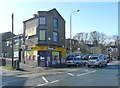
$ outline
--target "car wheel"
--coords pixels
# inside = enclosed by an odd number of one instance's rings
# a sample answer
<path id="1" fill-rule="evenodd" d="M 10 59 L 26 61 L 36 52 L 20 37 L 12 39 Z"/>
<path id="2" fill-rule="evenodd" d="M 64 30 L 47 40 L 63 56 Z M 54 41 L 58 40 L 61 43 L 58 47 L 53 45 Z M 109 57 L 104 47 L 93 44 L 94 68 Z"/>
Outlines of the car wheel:
<path id="1" fill-rule="evenodd" d="M 71 65 L 68 65 L 68 69 L 70 66 Z"/>
<path id="2" fill-rule="evenodd" d="M 87 65 L 89 67 L 92 65 Z"/>
<path id="3" fill-rule="evenodd" d="M 101 68 L 102 67 L 101 62 L 98 67 Z"/>
<path id="4" fill-rule="evenodd" d="M 104 65 L 107 66 L 107 63 Z"/>
<path id="5" fill-rule="evenodd" d="M 87 66 L 87 63 L 85 61 L 84 66 Z"/>
<path id="6" fill-rule="evenodd" d="M 76 63 L 77 68 L 79 65 L 79 63 Z"/>

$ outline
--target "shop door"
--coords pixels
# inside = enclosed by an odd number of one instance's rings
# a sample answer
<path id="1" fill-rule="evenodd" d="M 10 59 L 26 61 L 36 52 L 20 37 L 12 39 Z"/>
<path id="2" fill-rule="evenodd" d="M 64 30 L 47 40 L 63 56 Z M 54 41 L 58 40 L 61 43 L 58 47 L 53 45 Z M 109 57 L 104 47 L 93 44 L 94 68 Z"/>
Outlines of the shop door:
<path id="1" fill-rule="evenodd" d="M 47 63 L 46 62 L 46 51 L 38 51 L 38 66 L 45 67 L 46 67 Z"/>

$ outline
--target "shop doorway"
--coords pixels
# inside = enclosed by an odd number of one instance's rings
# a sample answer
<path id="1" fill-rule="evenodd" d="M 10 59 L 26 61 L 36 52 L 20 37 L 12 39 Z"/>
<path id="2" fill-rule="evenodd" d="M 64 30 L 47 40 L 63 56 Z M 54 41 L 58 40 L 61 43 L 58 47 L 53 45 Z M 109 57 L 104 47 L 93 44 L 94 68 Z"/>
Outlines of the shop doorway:
<path id="1" fill-rule="evenodd" d="M 41 66 L 42 67 L 46 67 L 47 66 L 46 59 L 47 61 L 47 56 L 46 51 L 38 51 L 38 67 Z"/>

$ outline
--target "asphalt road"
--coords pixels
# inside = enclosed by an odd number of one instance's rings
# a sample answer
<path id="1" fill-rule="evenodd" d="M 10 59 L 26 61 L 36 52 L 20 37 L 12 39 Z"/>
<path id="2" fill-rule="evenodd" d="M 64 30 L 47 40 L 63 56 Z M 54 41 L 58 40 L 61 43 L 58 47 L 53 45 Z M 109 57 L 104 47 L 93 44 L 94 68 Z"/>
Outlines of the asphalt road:
<path id="1" fill-rule="evenodd" d="M 39 73 L 34 75 L 33 77 L 33 75 L 29 75 L 29 77 L 26 77 L 21 75 L 19 76 L 20 75 L 8 76 L 3 76 L 2 78 L 2 82 L 3 86 L 31 86 L 35 87 L 40 86 L 118 86 L 119 83 L 118 78 L 120 78 L 120 73 L 119 75 L 118 68 L 120 71 L 120 66 L 119 66 L 116 64 L 110 64 L 106 67 L 99 68 L 93 67 L 88 68 L 83 66 L 81 67 L 75 67 L 54 69 L 51 71 L 58 72 L 58 71 L 62 73 L 57 74 L 52 74 L 44 75 L 40 76 Z"/>

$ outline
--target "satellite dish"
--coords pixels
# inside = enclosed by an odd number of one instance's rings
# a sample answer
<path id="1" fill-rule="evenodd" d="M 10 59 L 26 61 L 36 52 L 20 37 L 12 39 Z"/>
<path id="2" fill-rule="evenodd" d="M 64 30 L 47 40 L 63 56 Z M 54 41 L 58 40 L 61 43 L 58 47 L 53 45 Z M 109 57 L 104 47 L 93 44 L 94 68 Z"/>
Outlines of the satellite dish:
<path id="1" fill-rule="evenodd" d="M 26 40 L 30 39 L 29 38 L 28 34 L 26 37 Z"/>

